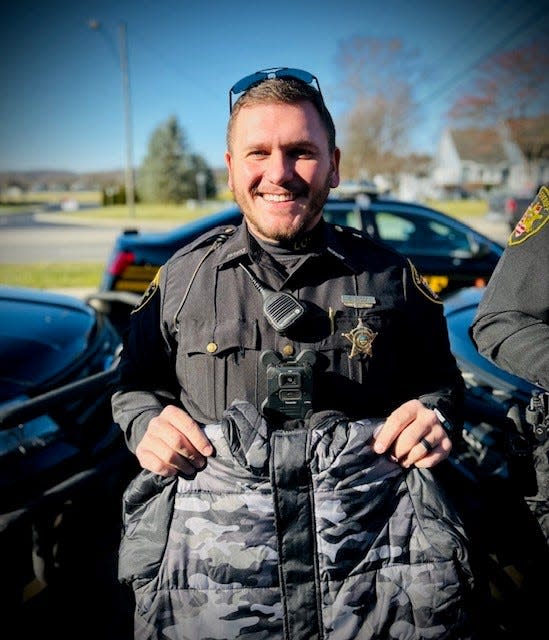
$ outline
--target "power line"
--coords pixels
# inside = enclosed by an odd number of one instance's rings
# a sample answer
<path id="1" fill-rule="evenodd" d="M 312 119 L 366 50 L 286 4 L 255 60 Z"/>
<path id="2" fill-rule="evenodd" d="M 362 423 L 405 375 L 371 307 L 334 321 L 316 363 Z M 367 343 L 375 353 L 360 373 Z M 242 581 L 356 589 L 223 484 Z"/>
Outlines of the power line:
<path id="1" fill-rule="evenodd" d="M 545 7 L 541 7 L 518 25 L 512 29 L 493 45 L 467 66 L 452 76 L 442 84 L 417 100 L 420 104 L 434 99 L 438 97 L 460 80 L 463 76 L 471 71 L 499 50 L 503 48 L 514 40 L 524 31 L 531 27 L 535 21 L 537 21 L 549 12 L 549 2 Z M 406 125 L 413 116 L 413 114 L 407 115 L 403 113 L 401 123 Z M 389 143 L 389 136 L 379 141 L 382 148 Z M 482 17 L 476 24 L 475 28 L 484 21 Z"/>
<path id="2" fill-rule="evenodd" d="M 422 101 L 433 99 L 444 92 L 459 80 L 463 76 L 471 71 L 495 53 L 513 40 L 523 31 L 531 26 L 533 22 L 538 20 L 545 14 L 549 13 L 549 5 L 545 6 L 525 20 L 519 25 L 513 29 L 479 57 L 460 71 L 455 74 L 445 82 L 429 94 L 420 99 Z"/>
<path id="3" fill-rule="evenodd" d="M 504 3 L 499 0 L 495 0 L 493 4 L 487 8 L 483 14 L 479 18 L 471 27 L 468 27 L 464 34 L 459 37 L 437 60 L 437 64 L 439 64 L 445 60 L 449 59 L 454 53 L 461 53 L 466 42 L 482 28 L 489 19 L 493 22 L 494 15 L 500 18 L 505 7 L 515 0 L 506 0 Z"/>
<path id="4" fill-rule="evenodd" d="M 157 49 L 151 46 L 141 37 L 137 36 L 140 46 L 156 57 L 161 58 L 162 63 L 171 69 L 186 80 L 186 82 L 191 84 L 203 90 L 211 96 L 218 96 L 217 92 L 210 86 L 204 84 L 183 71 L 179 66 L 175 65 L 172 61 L 168 60 L 164 54 Z M 132 34 L 132 38 L 135 39 L 135 38 Z"/>

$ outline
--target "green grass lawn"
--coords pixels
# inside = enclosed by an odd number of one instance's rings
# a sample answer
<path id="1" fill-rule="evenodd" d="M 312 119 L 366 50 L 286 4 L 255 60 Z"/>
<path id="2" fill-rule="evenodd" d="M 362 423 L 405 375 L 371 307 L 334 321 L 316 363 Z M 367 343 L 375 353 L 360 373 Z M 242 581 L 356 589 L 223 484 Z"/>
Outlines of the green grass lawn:
<path id="1" fill-rule="evenodd" d="M 104 268 L 104 263 L 34 263 L 25 265 L 17 264 L 0 264 L 0 283 L 5 285 L 27 287 L 40 289 L 61 288 L 85 288 L 98 289 Z"/>
<path id="2" fill-rule="evenodd" d="M 486 215 L 488 212 L 488 204 L 486 200 L 427 200 L 425 204 L 428 206 L 443 212 L 453 217 L 460 219 Z"/>

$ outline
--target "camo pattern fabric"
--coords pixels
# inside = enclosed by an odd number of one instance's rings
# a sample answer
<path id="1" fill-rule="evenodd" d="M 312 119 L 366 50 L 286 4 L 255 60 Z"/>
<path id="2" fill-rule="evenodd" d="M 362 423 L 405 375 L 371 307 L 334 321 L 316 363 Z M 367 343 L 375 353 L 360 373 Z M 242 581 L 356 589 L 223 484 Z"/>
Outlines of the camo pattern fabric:
<path id="1" fill-rule="evenodd" d="M 126 491 L 133 507 L 125 512 L 125 533 L 121 548 L 120 578 L 132 583 L 136 597 L 135 638 L 185 640 L 252 640 L 462 639 L 473 637 L 465 603 L 473 582 L 469 564 L 467 542 L 458 519 L 426 470 L 404 468 L 372 450 L 372 435 L 382 420 L 349 421 L 340 413 L 322 412 L 288 430 L 271 431 L 252 405 L 236 401 L 219 424 L 204 427 L 217 452 L 193 479 L 178 478 L 171 503 L 172 517 L 161 516 L 152 496 L 139 488 L 144 478 L 139 475 Z M 159 547 L 155 518 L 164 534 L 164 548 Z M 158 493 L 166 510 L 167 482 Z M 136 509 L 136 496 L 142 498 L 142 506 Z"/>

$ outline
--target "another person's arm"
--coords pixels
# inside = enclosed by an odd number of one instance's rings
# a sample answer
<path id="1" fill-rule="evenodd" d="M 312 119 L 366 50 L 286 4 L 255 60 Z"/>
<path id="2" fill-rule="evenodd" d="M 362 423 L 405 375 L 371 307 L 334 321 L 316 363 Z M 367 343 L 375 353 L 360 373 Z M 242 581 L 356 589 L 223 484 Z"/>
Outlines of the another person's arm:
<path id="1" fill-rule="evenodd" d="M 479 352 L 501 368 L 544 388 L 549 389 L 549 189 L 543 186 L 510 237 L 506 248 L 488 284 L 470 329 L 470 335 Z"/>

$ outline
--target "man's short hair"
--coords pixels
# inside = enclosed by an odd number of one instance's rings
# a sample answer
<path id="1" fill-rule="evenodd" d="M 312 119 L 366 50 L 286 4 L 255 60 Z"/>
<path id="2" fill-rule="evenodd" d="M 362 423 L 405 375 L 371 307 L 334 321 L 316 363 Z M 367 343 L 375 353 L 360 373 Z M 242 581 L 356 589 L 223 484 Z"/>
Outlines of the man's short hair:
<path id="1" fill-rule="evenodd" d="M 311 102 L 319 114 L 328 137 L 329 151 L 333 152 L 336 147 L 336 135 L 334 123 L 321 95 L 315 88 L 297 79 L 291 78 L 270 78 L 248 89 L 234 104 L 227 126 L 226 143 L 229 151 L 231 147 L 231 137 L 235 119 L 242 108 L 256 105 L 278 103 L 295 104 L 301 102 Z"/>

